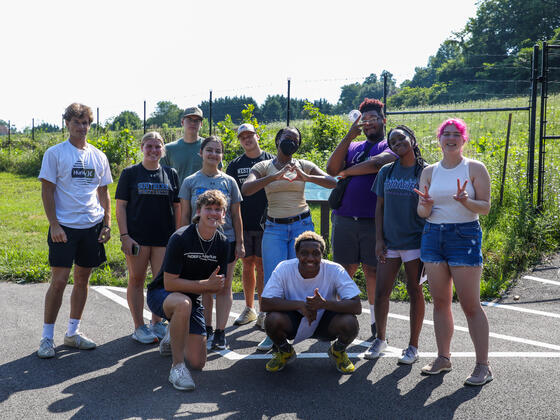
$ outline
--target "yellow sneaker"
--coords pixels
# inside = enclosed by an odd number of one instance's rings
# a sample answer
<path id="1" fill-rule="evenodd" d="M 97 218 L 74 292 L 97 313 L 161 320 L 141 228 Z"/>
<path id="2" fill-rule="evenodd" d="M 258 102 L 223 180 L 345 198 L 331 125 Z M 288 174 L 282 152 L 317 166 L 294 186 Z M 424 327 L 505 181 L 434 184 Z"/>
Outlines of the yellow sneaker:
<path id="1" fill-rule="evenodd" d="M 289 363 L 295 360 L 297 356 L 296 355 L 295 351 L 292 347 L 290 352 L 281 352 L 283 351 L 274 352 L 272 358 L 266 365 L 266 370 L 270 372 L 274 372 L 281 371 Z"/>
<path id="2" fill-rule="evenodd" d="M 350 360 L 346 351 L 335 351 L 332 344 L 328 351 L 329 358 L 335 362 L 337 370 L 341 373 L 346 374 L 353 373 L 355 370 L 355 366 Z"/>

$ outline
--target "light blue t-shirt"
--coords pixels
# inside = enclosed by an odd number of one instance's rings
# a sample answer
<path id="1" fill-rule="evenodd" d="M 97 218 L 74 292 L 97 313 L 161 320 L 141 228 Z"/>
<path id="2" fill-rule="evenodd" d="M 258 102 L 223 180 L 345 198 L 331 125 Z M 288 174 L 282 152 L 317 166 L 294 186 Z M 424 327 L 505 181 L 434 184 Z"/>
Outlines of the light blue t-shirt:
<path id="1" fill-rule="evenodd" d="M 232 223 L 231 212 L 231 204 L 240 203 L 242 200 L 242 196 L 236 181 L 230 176 L 220 171 L 217 175 L 210 177 L 199 171 L 185 178 L 179 192 L 179 198 L 190 201 L 191 205 L 191 222 L 196 213 L 196 201 L 199 196 L 206 191 L 211 190 L 219 190 L 224 194 L 227 200 L 227 209 L 225 218 L 225 222 L 222 226 L 224 233 L 227 237 L 228 241 L 232 242 L 236 240 L 235 234 Z"/>

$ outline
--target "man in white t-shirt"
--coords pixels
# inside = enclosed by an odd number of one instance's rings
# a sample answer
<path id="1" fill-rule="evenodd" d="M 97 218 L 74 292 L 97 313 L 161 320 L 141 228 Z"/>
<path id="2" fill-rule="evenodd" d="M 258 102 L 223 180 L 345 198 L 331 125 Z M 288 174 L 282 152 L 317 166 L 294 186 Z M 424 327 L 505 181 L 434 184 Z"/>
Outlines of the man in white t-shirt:
<path id="1" fill-rule="evenodd" d="M 104 153 L 87 143 L 86 139 L 93 119 L 92 109 L 82 104 L 74 103 L 66 108 L 64 117 L 69 133 L 69 139 L 49 148 L 44 155 L 39 178 L 42 184 L 42 201 L 49 224 L 48 243 L 52 279 L 45 297 L 44 322 L 42 337 L 37 355 L 41 358 L 50 358 L 55 356 L 54 343 L 54 326 L 72 266 L 74 264 L 74 283 L 70 303 L 70 318 L 67 331 L 64 337 L 64 345 L 81 349 L 92 349 L 96 347 L 95 343 L 78 330 L 87 297 L 89 278 L 93 268 L 106 261 L 104 245 L 110 238 L 110 225 L 111 221 L 110 200 L 107 185 L 113 183 L 108 160 Z"/>
<path id="2" fill-rule="evenodd" d="M 336 363 L 337 370 L 342 373 L 352 373 L 355 369 L 346 352 L 346 348 L 358 336 L 359 326 L 356 316 L 361 313 L 360 290 L 342 266 L 322 258 L 325 250 L 325 243 L 321 236 L 311 231 L 306 231 L 297 237 L 295 241 L 296 258 L 281 262 L 273 272 L 261 296 L 261 309 L 266 312 L 265 329 L 275 346 L 273 358 L 266 364 L 266 369 L 272 372 L 279 371 L 296 358 L 295 350 L 287 340 L 293 340 L 294 344 L 307 338 L 315 338 L 326 341 L 335 341 L 328 350 L 329 357 Z"/>

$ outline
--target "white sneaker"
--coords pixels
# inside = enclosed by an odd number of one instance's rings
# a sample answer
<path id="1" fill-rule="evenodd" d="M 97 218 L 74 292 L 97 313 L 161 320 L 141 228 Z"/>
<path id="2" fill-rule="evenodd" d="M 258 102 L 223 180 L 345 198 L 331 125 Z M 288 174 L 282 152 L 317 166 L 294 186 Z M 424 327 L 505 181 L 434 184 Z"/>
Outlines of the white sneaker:
<path id="1" fill-rule="evenodd" d="M 148 344 L 157 343 L 158 339 L 156 335 L 152 332 L 148 326 L 144 324 L 137 328 L 135 330 L 132 335 L 132 338 L 137 341 L 144 344 Z"/>
<path id="2" fill-rule="evenodd" d="M 381 340 L 378 338 L 376 338 L 370 348 L 365 352 L 364 357 L 367 359 L 371 360 L 380 357 L 384 350 L 387 348 L 388 344 L 386 340 Z"/>
<path id="3" fill-rule="evenodd" d="M 398 363 L 401 364 L 407 364 L 409 365 L 414 363 L 419 360 L 418 350 L 414 347 L 411 345 L 409 345 L 408 348 L 403 350 L 402 352 L 402 356 L 398 359 Z"/>
<path id="4" fill-rule="evenodd" d="M 189 371 L 183 362 L 172 367 L 170 371 L 169 377 L 169 381 L 176 389 L 181 390 L 194 390 L 195 386 L 194 382 Z"/>
<path id="5" fill-rule="evenodd" d="M 51 358 L 55 356 L 54 343 L 53 339 L 52 339 L 45 337 L 41 339 L 39 348 L 37 352 L 38 357 L 41 358 Z"/>
<path id="6" fill-rule="evenodd" d="M 171 349 L 170 336 L 169 328 L 168 328 L 165 335 L 161 341 L 160 342 L 159 347 L 159 351 L 161 356 L 170 356 L 172 353 Z"/>
<path id="7" fill-rule="evenodd" d="M 257 315 L 256 326 L 257 326 L 263 330 L 265 329 L 265 323 L 266 313 L 264 312 L 259 312 L 258 317 Z"/>
<path id="8" fill-rule="evenodd" d="M 246 306 L 242 313 L 239 316 L 234 322 L 234 325 L 244 325 L 256 320 L 257 319 L 257 315 L 256 311 L 252 308 Z"/>

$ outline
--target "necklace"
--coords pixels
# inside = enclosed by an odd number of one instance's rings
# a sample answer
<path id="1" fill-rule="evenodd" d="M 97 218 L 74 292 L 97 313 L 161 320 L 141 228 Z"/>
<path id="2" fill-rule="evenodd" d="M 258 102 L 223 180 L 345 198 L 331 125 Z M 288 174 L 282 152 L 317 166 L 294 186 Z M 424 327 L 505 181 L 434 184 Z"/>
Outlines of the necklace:
<path id="1" fill-rule="evenodd" d="M 196 230 L 200 246 L 203 252 L 203 255 L 206 256 L 212 247 L 213 245 L 216 234 L 216 230 L 214 233 L 212 237 L 208 240 L 203 239 L 200 234 L 198 224 L 196 226 Z M 203 242 L 209 243 L 208 247 L 206 250 L 204 247 Z"/>

